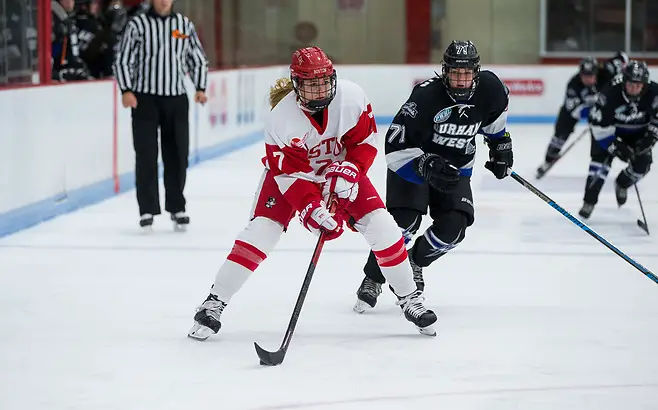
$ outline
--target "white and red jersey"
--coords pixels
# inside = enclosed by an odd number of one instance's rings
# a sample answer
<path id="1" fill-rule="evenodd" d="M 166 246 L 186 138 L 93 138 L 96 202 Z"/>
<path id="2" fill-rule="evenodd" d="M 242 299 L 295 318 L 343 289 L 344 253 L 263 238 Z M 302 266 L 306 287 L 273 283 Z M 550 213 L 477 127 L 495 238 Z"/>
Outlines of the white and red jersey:
<path id="1" fill-rule="evenodd" d="M 268 114 L 265 119 L 265 134 L 266 156 L 263 160 L 264 164 L 273 174 L 278 187 L 286 200 L 297 210 L 301 209 L 312 200 L 321 198 L 321 184 L 325 182 L 324 171 L 333 162 L 345 160 L 355 164 L 362 174 L 366 173 L 372 164 L 377 153 L 376 142 L 376 125 L 371 106 L 363 90 L 355 83 L 342 79 L 337 81 L 336 97 L 323 112 L 324 117 L 323 126 L 319 125 L 315 119 L 298 105 L 295 92 L 291 92 L 280 101 Z"/>

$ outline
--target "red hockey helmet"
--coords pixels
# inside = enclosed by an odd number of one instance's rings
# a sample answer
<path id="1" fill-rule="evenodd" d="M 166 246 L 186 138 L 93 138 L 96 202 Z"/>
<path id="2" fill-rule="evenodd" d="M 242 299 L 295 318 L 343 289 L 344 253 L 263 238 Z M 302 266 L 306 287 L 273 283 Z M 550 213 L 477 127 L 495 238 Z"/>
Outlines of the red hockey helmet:
<path id="1" fill-rule="evenodd" d="M 302 106 L 313 111 L 318 111 L 327 107 L 336 95 L 336 72 L 331 61 L 327 56 L 324 51 L 317 47 L 308 47 L 306 48 L 298 49 L 293 55 L 290 67 L 290 76 L 295 91 Z"/>

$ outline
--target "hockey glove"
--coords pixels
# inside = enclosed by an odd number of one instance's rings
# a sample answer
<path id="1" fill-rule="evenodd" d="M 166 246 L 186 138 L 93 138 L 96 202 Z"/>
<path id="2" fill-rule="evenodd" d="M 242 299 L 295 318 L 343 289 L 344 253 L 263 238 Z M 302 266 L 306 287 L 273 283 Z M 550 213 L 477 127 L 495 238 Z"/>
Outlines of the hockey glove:
<path id="1" fill-rule="evenodd" d="M 513 160 L 512 141 L 508 132 L 506 132 L 503 136 L 494 140 L 487 138 L 486 142 L 489 147 L 489 160 L 485 164 L 485 168 L 492 172 L 498 180 L 506 177 L 513 165 Z"/>
<path id="2" fill-rule="evenodd" d="M 319 235 L 321 231 L 325 233 L 326 240 L 330 240 L 338 238 L 343 232 L 343 223 L 342 219 L 336 220 L 328 210 L 324 201 L 320 200 L 315 200 L 306 205 L 306 207 L 300 211 L 300 219 L 304 227 L 314 234 Z"/>
<path id="3" fill-rule="evenodd" d="M 642 156 L 650 152 L 658 140 L 658 135 L 651 131 L 647 131 L 644 137 L 639 140 L 635 145 L 634 153 L 636 157 L 638 156 Z"/>
<path id="4" fill-rule="evenodd" d="M 608 152 L 612 155 L 616 157 L 625 162 L 628 162 L 634 159 L 635 155 L 634 149 L 630 147 L 619 138 L 618 138 L 610 144 L 608 148 Z"/>
<path id="5" fill-rule="evenodd" d="M 335 162 L 328 167 L 325 173 L 325 177 L 326 181 L 324 185 L 322 194 L 325 203 L 329 201 L 329 196 L 333 193 L 339 208 L 344 208 L 348 202 L 353 202 L 358 195 L 360 172 L 357 166 L 350 162 L 346 161 Z"/>
<path id="6" fill-rule="evenodd" d="M 416 171 L 421 176 L 428 182 L 430 186 L 440 192 L 448 193 L 452 192 L 456 189 L 459 179 L 459 169 L 438 155 L 430 153 L 426 153 L 415 159 Z"/>

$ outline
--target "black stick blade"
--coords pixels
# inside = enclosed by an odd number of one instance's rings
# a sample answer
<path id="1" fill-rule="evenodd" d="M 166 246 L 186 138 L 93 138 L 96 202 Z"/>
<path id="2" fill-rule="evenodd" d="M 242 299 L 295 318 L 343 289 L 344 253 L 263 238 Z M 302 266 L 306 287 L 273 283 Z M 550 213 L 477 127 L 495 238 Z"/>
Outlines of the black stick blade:
<path id="1" fill-rule="evenodd" d="M 276 366 L 282 363 L 284 359 L 285 355 L 285 351 L 281 350 L 274 352 L 269 352 L 260 347 L 255 341 L 254 344 L 257 354 L 260 359 L 260 364 L 268 366 Z"/>
<path id="2" fill-rule="evenodd" d="M 648 227 L 642 220 L 638 219 L 637 221 L 637 225 L 649 235 L 649 232 Z"/>

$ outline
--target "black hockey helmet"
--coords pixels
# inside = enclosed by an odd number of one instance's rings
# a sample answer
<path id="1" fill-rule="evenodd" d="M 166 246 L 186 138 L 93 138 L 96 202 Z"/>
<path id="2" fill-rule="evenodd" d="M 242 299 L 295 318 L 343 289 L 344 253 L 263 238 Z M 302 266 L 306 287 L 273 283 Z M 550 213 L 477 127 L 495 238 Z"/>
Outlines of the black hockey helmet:
<path id="1" fill-rule="evenodd" d="M 469 41 L 453 40 L 444 53 L 442 65 L 442 79 L 448 93 L 455 101 L 470 99 L 475 91 L 478 83 L 478 78 L 480 70 L 480 56 L 473 42 Z M 473 78 L 471 84 L 465 87 L 452 87 L 449 74 L 452 69 L 470 69 L 473 73 Z"/>
<path id="2" fill-rule="evenodd" d="M 647 64 L 643 61 L 631 60 L 622 71 L 624 82 L 631 82 L 648 84 L 650 75 L 649 70 Z"/>
<path id="3" fill-rule="evenodd" d="M 595 57 L 584 57 L 579 63 L 579 73 L 583 75 L 596 75 L 598 71 L 598 63 Z"/>
<path id="4" fill-rule="evenodd" d="M 624 94 L 630 101 L 637 99 L 646 91 L 646 87 L 649 82 L 650 76 L 649 70 L 647 64 L 643 61 L 632 60 L 623 68 L 622 73 L 624 85 Z M 626 88 L 626 83 L 636 83 L 643 84 L 642 91 L 636 95 L 628 95 Z"/>

